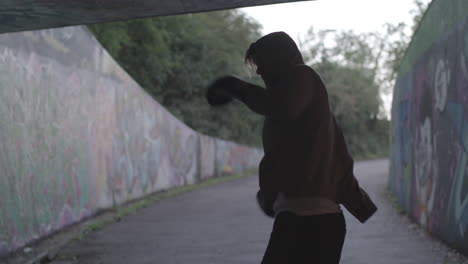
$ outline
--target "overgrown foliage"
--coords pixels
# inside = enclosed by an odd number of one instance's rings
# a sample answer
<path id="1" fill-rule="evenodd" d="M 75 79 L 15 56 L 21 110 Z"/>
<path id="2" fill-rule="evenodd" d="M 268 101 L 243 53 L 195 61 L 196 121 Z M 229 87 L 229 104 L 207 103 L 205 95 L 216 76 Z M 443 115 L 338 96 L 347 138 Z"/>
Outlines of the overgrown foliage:
<path id="1" fill-rule="evenodd" d="M 343 130 L 348 144 L 353 155 L 361 159 L 387 156 L 389 151 L 390 129 L 389 113 L 384 107 L 382 95 L 391 94 L 396 79 L 400 63 L 410 42 L 412 35 L 417 28 L 429 3 L 427 0 L 414 0 L 415 8 L 409 12 L 413 14 L 413 23 L 409 25 L 402 22 L 395 24 L 385 24 L 383 32 L 356 33 L 352 31 L 345 31 L 323 30 L 316 32 L 311 28 L 306 39 L 301 44 L 308 64 L 318 71 L 327 85 L 331 106 L 336 118 Z"/>
<path id="2" fill-rule="evenodd" d="M 249 72 L 243 60 L 244 53 L 249 44 L 259 38 L 261 26 L 240 12 L 231 10 L 223 11 L 92 25 L 90 29 L 116 60 L 144 89 L 177 117 L 194 129 L 202 133 L 255 146 L 261 146 L 261 132 L 262 118 L 251 112 L 244 106 L 237 102 L 221 108 L 212 108 L 206 102 L 204 96 L 205 88 L 214 78 L 227 74 L 233 74 L 243 79 L 259 83 L 259 79 Z M 409 25 L 400 23 L 396 25 L 386 25 L 386 33 L 370 33 L 358 34 L 352 31 L 315 31 L 311 29 L 305 41 L 300 45 L 308 63 L 321 75 L 327 86 L 332 109 L 343 130 L 353 155 L 358 158 L 384 157 L 388 155 L 390 123 L 383 107 L 381 95 L 391 93 L 400 61 L 410 40 L 408 32 Z M 420 20 L 425 8 L 420 0 L 415 0 L 416 6 L 414 24 Z"/>
<path id="3" fill-rule="evenodd" d="M 262 121 L 261 117 L 251 112 L 244 106 L 237 102 L 221 108 L 214 108 L 209 106 L 204 98 L 205 88 L 214 78 L 227 74 L 232 74 L 247 80 L 258 82 L 246 67 L 243 60 L 244 52 L 251 43 L 260 37 L 260 25 L 243 14 L 237 11 L 219 11 L 206 13 L 174 16 L 92 25 L 90 29 L 118 63 L 152 96 L 178 118 L 191 127 L 202 133 L 255 146 L 261 146 L 260 138 Z"/>
<path id="4" fill-rule="evenodd" d="M 383 80 L 385 76 L 382 67 L 385 50 L 383 37 L 377 33 L 357 34 L 352 31 L 323 31 L 315 32 L 313 28 L 309 30 L 308 37 L 301 45 L 307 61 L 321 76 L 327 87 L 332 110 L 338 122 L 342 128 L 351 152 L 357 158 L 370 158 L 386 156 L 388 151 L 389 133 L 389 122 L 386 118 L 382 105 L 381 92 Z"/>

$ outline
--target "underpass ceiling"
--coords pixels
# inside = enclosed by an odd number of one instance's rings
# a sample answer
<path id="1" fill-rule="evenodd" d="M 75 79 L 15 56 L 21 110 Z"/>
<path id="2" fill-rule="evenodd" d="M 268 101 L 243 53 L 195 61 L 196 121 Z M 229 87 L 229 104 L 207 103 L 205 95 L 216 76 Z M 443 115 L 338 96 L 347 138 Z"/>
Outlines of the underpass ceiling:
<path id="1" fill-rule="evenodd" d="M 41 29 L 77 25 L 133 19 L 148 17 L 163 16 L 190 13 L 209 11 L 270 4 L 303 1 L 305 0 L 0 0 L 0 33 Z"/>

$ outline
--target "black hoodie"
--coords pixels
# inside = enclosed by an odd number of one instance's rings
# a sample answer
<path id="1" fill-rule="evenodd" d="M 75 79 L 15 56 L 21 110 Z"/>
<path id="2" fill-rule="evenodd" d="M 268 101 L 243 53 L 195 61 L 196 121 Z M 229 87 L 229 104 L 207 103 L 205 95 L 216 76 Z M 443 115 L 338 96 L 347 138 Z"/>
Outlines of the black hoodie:
<path id="1" fill-rule="evenodd" d="M 272 206 L 278 192 L 282 192 L 288 197 L 309 197 L 316 196 L 323 197 L 344 205 L 359 221 L 364 222 L 373 215 L 377 208 L 368 196 L 365 191 L 361 189 L 353 173 L 353 160 L 349 152 L 342 132 L 330 110 L 328 96 L 325 85 L 319 75 L 311 68 L 305 65 L 299 50 L 293 40 L 286 34 L 282 32 L 276 32 L 263 37 L 251 45 L 249 51 L 256 55 L 254 63 L 259 63 L 263 67 L 269 67 L 268 72 L 273 73 L 268 82 L 266 91 L 269 111 L 266 115 L 263 130 L 263 144 L 265 154 L 259 167 L 260 200 L 264 203 L 262 207 L 268 215 L 273 216 Z"/>

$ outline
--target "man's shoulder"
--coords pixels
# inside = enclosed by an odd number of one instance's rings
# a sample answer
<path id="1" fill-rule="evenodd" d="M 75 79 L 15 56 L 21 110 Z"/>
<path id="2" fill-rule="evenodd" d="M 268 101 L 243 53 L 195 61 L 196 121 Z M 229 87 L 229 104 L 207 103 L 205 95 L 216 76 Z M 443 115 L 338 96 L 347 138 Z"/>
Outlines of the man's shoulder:
<path id="1" fill-rule="evenodd" d="M 301 77 L 311 79 L 315 81 L 321 81 L 320 75 L 311 67 L 307 65 L 303 64 L 301 64 L 295 66 L 295 73 L 296 77 Z"/>
<path id="2" fill-rule="evenodd" d="M 315 72 L 310 66 L 303 64 L 298 64 L 297 66 L 296 64 L 294 68 L 296 73 L 315 73 Z"/>

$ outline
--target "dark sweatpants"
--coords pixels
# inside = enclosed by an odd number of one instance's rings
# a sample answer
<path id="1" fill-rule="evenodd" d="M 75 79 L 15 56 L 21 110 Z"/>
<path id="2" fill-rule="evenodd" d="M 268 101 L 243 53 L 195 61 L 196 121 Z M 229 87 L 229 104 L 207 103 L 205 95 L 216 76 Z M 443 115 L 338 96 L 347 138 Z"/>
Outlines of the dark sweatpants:
<path id="1" fill-rule="evenodd" d="M 346 232 L 346 226 L 344 217 L 342 213 L 338 213 L 308 216 L 298 216 L 289 212 L 281 212 L 276 217 L 268 246 L 261 264 L 268 264 L 335 264 L 339 263 L 342 249 Z"/>

